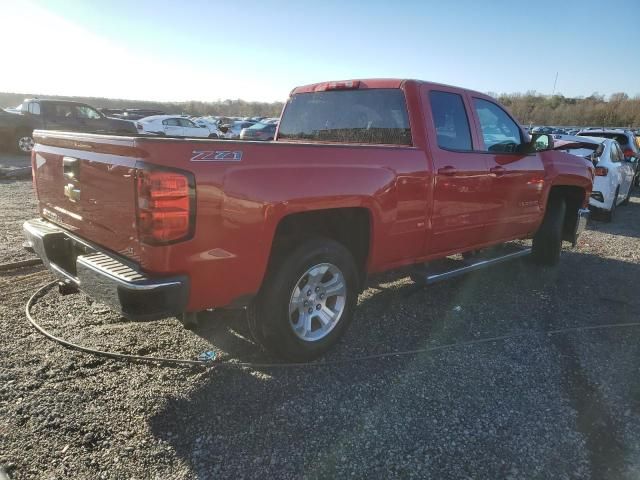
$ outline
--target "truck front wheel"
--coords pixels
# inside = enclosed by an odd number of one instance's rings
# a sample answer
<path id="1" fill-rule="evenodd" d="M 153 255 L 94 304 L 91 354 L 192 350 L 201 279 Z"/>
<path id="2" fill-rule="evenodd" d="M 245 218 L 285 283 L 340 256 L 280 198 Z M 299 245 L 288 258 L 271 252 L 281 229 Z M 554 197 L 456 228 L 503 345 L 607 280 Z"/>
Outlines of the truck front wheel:
<path id="1" fill-rule="evenodd" d="M 31 132 L 26 131 L 22 131 L 17 133 L 14 142 L 14 149 L 19 153 L 29 154 L 34 146 L 34 140 Z"/>
<path id="2" fill-rule="evenodd" d="M 321 355 L 334 345 L 346 330 L 352 319 L 358 296 L 358 275 L 356 265 L 350 252 L 341 244 L 329 239 L 313 239 L 305 242 L 291 253 L 272 265 L 260 293 L 249 309 L 248 316 L 249 326 L 254 337 L 267 351 L 279 357 L 293 361 L 308 361 Z"/>
<path id="3" fill-rule="evenodd" d="M 546 212 L 542 224 L 534 236 L 532 246 L 532 256 L 535 263 L 542 265 L 556 265 L 559 261 L 562 244 L 563 228 L 566 211 L 566 203 L 564 199 L 560 197 L 551 197 L 548 201 Z"/>

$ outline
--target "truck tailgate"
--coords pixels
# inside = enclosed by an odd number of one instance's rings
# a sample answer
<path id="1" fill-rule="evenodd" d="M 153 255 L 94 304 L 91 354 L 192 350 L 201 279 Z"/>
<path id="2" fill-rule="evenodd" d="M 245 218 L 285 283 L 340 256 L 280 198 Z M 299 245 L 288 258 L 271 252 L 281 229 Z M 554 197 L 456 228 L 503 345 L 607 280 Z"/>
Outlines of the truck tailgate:
<path id="1" fill-rule="evenodd" d="M 34 186 L 38 195 L 40 212 L 43 217 L 90 241 L 119 254 L 134 259 L 138 259 L 139 249 L 136 222 L 135 164 L 137 160 L 144 156 L 144 152 L 136 149 L 132 138 L 102 137 L 98 143 L 89 137 L 83 138 L 76 133 L 67 136 L 59 133 L 35 132 L 37 145 L 32 154 L 32 163 L 34 175 Z"/>

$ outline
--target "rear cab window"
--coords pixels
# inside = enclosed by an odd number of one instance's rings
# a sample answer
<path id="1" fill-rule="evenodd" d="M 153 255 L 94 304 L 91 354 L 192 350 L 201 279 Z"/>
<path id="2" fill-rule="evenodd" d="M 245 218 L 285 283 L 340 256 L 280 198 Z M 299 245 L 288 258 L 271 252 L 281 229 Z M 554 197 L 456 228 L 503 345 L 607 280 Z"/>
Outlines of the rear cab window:
<path id="1" fill-rule="evenodd" d="M 363 144 L 395 145 L 412 146 L 412 139 L 406 103 L 403 91 L 399 89 L 380 89 L 333 90 L 318 92 L 294 94 L 287 103 L 279 128 L 278 140 Z"/>

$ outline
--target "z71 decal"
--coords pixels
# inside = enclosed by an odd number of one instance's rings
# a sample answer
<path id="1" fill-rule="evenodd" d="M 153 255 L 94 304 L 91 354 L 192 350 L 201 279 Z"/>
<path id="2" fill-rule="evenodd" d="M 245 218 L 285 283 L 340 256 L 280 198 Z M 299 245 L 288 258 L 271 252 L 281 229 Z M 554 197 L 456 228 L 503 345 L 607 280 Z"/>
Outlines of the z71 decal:
<path id="1" fill-rule="evenodd" d="M 205 162 L 228 161 L 242 161 L 242 151 L 197 151 L 193 150 L 190 161 L 195 162 Z"/>

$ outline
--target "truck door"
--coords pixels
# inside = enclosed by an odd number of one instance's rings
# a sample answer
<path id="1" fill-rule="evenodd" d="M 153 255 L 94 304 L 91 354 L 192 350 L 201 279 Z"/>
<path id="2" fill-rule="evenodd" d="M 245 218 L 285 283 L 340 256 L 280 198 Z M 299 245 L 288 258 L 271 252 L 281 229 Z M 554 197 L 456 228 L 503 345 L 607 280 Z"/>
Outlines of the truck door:
<path id="1" fill-rule="evenodd" d="M 488 193 L 486 238 L 490 243 L 525 235 L 533 230 L 538 223 L 542 214 L 542 196 L 545 174 L 544 166 L 539 153 L 523 153 L 523 144 L 527 141 L 518 125 L 504 109 L 487 98 L 472 97 L 473 113 L 479 132 L 480 148 L 489 164 L 490 182 L 491 187 Z"/>
<path id="2" fill-rule="evenodd" d="M 426 255 L 471 249 L 483 241 L 487 210 L 490 205 L 491 193 L 491 180 L 486 155 L 475 150 L 468 110 L 464 97 L 457 91 L 443 86 L 435 90 L 423 90 L 423 100 L 426 104 L 425 112 L 431 112 L 431 118 L 426 118 L 427 135 L 434 166 L 435 182 L 431 218 L 431 232 L 427 239 L 425 250 Z"/>

